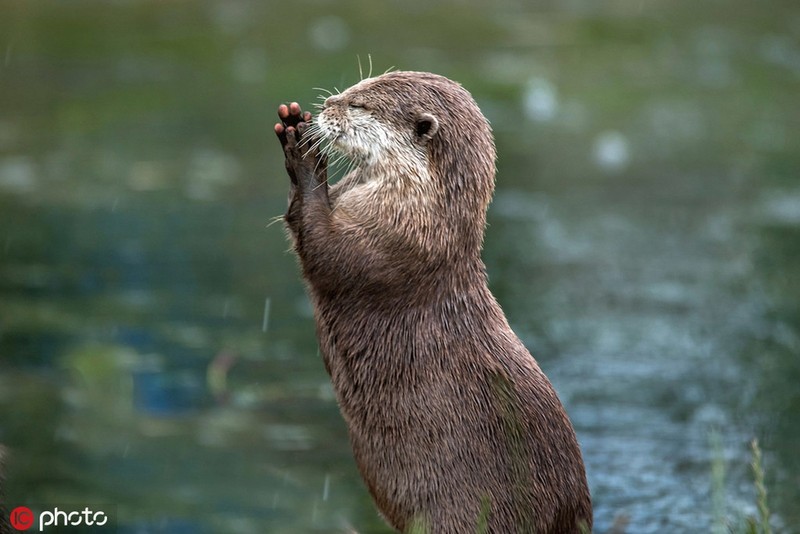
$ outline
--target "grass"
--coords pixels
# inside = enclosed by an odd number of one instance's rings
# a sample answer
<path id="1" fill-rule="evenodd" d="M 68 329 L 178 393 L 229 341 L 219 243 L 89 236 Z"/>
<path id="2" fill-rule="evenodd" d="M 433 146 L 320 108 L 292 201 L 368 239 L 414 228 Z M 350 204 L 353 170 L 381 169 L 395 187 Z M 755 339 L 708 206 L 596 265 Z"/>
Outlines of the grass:
<path id="1" fill-rule="evenodd" d="M 763 456 L 757 439 L 753 439 L 750 444 L 751 456 L 751 465 L 756 497 L 756 505 L 758 517 L 748 516 L 741 518 L 732 518 L 728 516 L 726 508 L 725 476 L 726 470 L 721 438 L 717 431 L 712 431 L 710 435 L 710 444 L 712 452 L 711 475 L 711 491 L 713 520 L 711 528 L 711 534 L 772 534 L 772 529 L 770 523 L 770 512 L 767 499 L 767 491 L 764 480 Z M 484 498 L 481 507 L 481 511 L 476 523 L 477 527 L 475 533 L 480 534 L 488 533 L 489 500 Z M 412 534 L 428 534 L 429 530 L 424 518 L 418 518 L 408 532 Z M 622 534 L 625 526 L 613 526 L 611 532 Z M 581 526 L 581 534 L 591 534 L 588 528 Z"/>
<path id="2" fill-rule="evenodd" d="M 772 534 L 772 529 L 770 523 L 770 512 L 767 499 L 767 491 L 764 480 L 763 456 L 757 439 L 753 439 L 750 444 L 751 454 L 751 465 L 756 497 L 756 506 L 758 517 L 749 516 L 731 519 L 726 512 L 725 477 L 725 465 L 720 438 L 716 431 L 712 431 L 710 438 L 712 451 L 712 464 L 711 468 L 712 482 L 712 499 L 713 513 L 712 534 Z"/>
<path id="3" fill-rule="evenodd" d="M 726 523 L 725 500 L 725 464 L 720 435 L 715 429 L 710 435 L 710 444 L 712 452 L 711 478 L 712 486 L 711 497 L 712 495 L 712 513 L 713 521 L 711 530 L 712 534 L 726 534 L 727 530 Z"/>
<path id="4" fill-rule="evenodd" d="M 771 534 L 771 529 L 769 520 L 770 513 L 767 501 L 767 491 L 764 482 L 764 474 L 762 462 L 762 454 L 756 438 L 751 441 L 752 459 L 751 466 L 753 471 L 757 500 L 757 507 L 759 514 L 759 529 L 754 531 L 763 534 Z"/>

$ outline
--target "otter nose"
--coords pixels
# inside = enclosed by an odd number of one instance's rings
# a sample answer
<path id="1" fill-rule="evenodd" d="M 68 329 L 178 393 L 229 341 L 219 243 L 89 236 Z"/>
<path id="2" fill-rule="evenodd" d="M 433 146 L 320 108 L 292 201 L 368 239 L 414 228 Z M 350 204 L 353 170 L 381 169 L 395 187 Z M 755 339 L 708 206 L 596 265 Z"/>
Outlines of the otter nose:
<path id="1" fill-rule="evenodd" d="M 326 108 L 336 104 L 336 103 L 341 101 L 342 99 L 341 95 L 333 95 L 327 98 L 326 98 L 323 104 L 324 107 Z"/>

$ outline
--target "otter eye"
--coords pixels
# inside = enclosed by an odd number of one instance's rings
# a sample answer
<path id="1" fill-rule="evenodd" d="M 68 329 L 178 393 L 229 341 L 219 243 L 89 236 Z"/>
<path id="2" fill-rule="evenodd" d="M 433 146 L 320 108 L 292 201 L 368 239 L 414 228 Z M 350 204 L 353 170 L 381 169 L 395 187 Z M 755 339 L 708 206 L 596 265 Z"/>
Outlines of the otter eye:
<path id="1" fill-rule="evenodd" d="M 360 103 L 355 103 L 351 102 L 348 106 L 352 109 L 366 109 L 366 107 L 364 104 Z"/>

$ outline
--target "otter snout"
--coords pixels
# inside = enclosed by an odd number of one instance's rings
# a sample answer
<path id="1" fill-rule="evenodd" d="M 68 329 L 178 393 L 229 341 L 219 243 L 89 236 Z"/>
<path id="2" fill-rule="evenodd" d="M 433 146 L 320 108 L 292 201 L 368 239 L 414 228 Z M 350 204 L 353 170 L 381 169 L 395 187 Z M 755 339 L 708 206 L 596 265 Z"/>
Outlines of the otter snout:
<path id="1" fill-rule="evenodd" d="M 343 99 L 342 95 L 332 95 L 325 99 L 323 105 L 324 108 L 328 108 L 334 106 L 342 104 L 344 99 Z"/>

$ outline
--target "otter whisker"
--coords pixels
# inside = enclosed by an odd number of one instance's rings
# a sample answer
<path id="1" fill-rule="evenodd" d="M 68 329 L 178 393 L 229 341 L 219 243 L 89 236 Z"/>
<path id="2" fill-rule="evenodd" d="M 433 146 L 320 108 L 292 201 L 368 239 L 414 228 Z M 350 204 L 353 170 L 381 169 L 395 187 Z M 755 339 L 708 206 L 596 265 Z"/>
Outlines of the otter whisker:
<path id="1" fill-rule="evenodd" d="M 346 159 L 346 154 L 331 151 L 331 152 L 330 156 L 333 158 L 329 164 L 329 166 L 333 166 L 338 167 L 342 161 Z"/>
<path id="2" fill-rule="evenodd" d="M 304 138 L 300 145 L 308 145 L 309 143 L 313 143 L 310 146 L 314 147 L 319 145 L 320 140 L 324 137 L 322 134 L 321 128 L 314 123 L 310 123 L 306 130 Z"/>
<path id="3" fill-rule="evenodd" d="M 306 128 L 304 134 L 303 143 L 307 143 L 310 139 L 318 136 L 321 132 L 320 128 L 317 123 L 311 122 L 306 123 Z"/>
<path id="4" fill-rule="evenodd" d="M 329 169 L 333 169 L 334 175 L 336 170 L 339 165 L 339 156 L 335 153 L 329 150 L 324 152 L 323 152 L 328 160 L 329 161 L 328 165 Z"/>
<path id="5" fill-rule="evenodd" d="M 309 146 L 305 152 L 304 151 L 303 157 L 306 157 L 317 149 L 322 142 L 322 139 L 319 139 Z"/>
<path id="6" fill-rule="evenodd" d="M 354 161 L 350 160 L 344 168 L 342 175 L 342 176 L 346 176 L 352 172 L 356 166 Z"/>
<path id="7" fill-rule="evenodd" d="M 344 167 L 340 164 L 346 159 L 346 155 L 340 153 L 334 160 L 328 164 L 329 169 L 333 168 L 333 172 L 329 174 L 338 178 L 344 175 L 342 172 L 346 167 Z"/>
<path id="8" fill-rule="evenodd" d="M 319 158 L 316 163 L 313 170 L 314 174 L 316 175 L 319 169 L 319 167 L 322 161 L 323 161 L 322 158 Z M 317 187 L 313 188 L 316 189 L 316 188 Z"/>
<path id="9" fill-rule="evenodd" d="M 318 149 L 323 142 L 325 138 L 319 137 L 309 148 L 308 150 L 311 151 Z"/>
<path id="10" fill-rule="evenodd" d="M 360 57 L 361 56 L 357 55 L 357 59 L 359 71 L 359 81 L 361 81 L 364 79 L 363 74 L 361 62 Z"/>
<path id="11" fill-rule="evenodd" d="M 333 161 L 329 163 L 329 166 L 338 167 L 341 161 L 342 161 L 347 157 L 343 154 L 340 154 L 336 156 L 336 157 Z"/>
<path id="12" fill-rule="evenodd" d="M 327 89 L 319 87 L 314 87 L 313 90 L 318 91 L 324 92 L 328 94 L 330 96 L 334 96 L 334 93 L 331 91 Z"/>
<path id="13" fill-rule="evenodd" d="M 314 132 L 310 129 L 312 128 L 308 128 L 306 131 L 304 136 L 300 141 L 298 146 L 302 147 L 305 146 L 309 146 L 309 145 L 315 137 Z"/>
<path id="14" fill-rule="evenodd" d="M 331 152 L 335 157 L 334 161 L 333 162 L 334 165 L 338 165 L 341 161 L 343 161 L 347 159 L 347 154 L 345 153 L 340 152 L 336 151 Z"/>
<path id="15" fill-rule="evenodd" d="M 275 224 L 276 223 L 284 221 L 284 216 L 282 215 L 277 215 L 279 216 L 274 216 L 269 219 L 269 222 L 266 227 L 268 228 Z"/>

